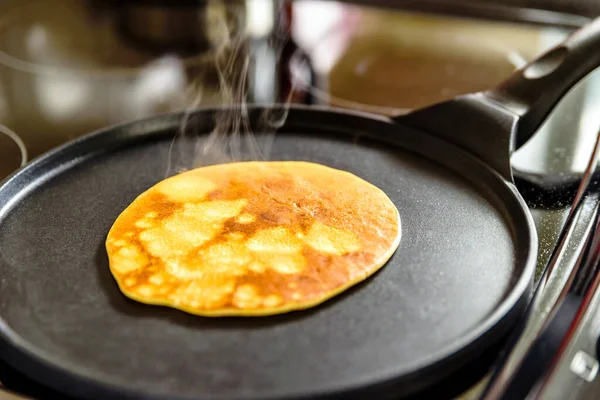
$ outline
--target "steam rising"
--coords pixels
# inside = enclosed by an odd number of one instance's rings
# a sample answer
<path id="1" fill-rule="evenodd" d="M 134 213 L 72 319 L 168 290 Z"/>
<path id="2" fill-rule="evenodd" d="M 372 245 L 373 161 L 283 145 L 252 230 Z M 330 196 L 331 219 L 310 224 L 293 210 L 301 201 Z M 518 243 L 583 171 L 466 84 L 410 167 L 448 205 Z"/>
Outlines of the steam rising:
<path id="1" fill-rule="evenodd" d="M 275 67 L 281 60 L 282 52 L 289 38 L 286 29 L 271 19 L 273 15 L 283 16 L 281 8 L 275 14 L 265 12 L 265 5 L 271 6 L 274 2 L 270 0 L 249 0 L 244 3 L 219 0 L 213 0 L 208 3 L 205 24 L 214 53 L 214 64 L 200 75 L 188 89 L 187 106 L 178 134 L 172 144 L 166 176 L 201 166 L 240 161 L 263 161 L 269 159 L 271 146 L 277 129 L 285 123 L 294 88 L 294 82 L 286 99 L 281 103 L 278 97 L 279 69 Z M 209 121 L 200 121 L 201 116 L 194 113 L 200 106 L 208 104 L 217 106 L 224 105 L 214 116 L 214 128 L 207 136 L 205 127 Z M 264 110 L 251 129 L 248 102 L 253 103 L 280 103 L 278 108 Z M 217 102 L 207 98 L 206 89 L 210 82 L 216 82 Z M 261 14 L 254 14 L 254 19 L 248 18 L 251 7 L 262 6 Z M 265 36 L 265 28 L 270 23 L 271 27 Z M 263 15 L 262 19 L 256 20 L 257 15 Z M 251 24 L 261 24 L 258 29 Z"/>

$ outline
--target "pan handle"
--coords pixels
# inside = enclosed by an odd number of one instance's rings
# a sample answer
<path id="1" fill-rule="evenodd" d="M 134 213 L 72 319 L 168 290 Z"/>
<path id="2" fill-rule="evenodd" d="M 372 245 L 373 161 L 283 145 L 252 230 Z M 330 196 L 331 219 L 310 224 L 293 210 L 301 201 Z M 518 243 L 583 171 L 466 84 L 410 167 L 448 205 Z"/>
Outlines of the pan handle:
<path id="1" fill-rule="evenodd" d="M 569 36 L 564 42 L 550 50 L 517 71 L 496 88 L 481 92 L 464 95 L 392 118 L 393 122 L 438 136 L 467 150 L 487 163 L 509 181 L 514 182 L 510 159 L 511 153 L 530 139 L 562 97 L 584 77 L 600 65 L 600 17 Z"/>
<path id="2" fill-rule="evenodd" d="M 536 59 L 520 69 L 494 89 L 483 92 L 484 96 L 519 116 L 519 120 L 517 124 L 512 150 L 517 149 L 527 142 L 539 128 L 555 106 L 567 92 L 582 79 L 600 65 L 600 17 L 570 35 L 563 43 L 546 52 Z"/>

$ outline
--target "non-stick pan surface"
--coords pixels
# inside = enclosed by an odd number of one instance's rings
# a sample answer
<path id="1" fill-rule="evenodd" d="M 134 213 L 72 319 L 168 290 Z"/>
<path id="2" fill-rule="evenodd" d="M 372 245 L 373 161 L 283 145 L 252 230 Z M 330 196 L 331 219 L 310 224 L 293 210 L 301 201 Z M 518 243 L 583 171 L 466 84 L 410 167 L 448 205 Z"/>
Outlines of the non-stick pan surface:
<path id="1" fill-rule="evenodd" d="M 385 267 L 366 282 L 312 310 L 271 317 L 210 319 L 189 315 L 176 310 L 137 303 L 121 294 L 109 271 L 104 246 L 106 235 L 116 217 L 137 195 L 165 177 L 172 142 L 182 115 L 168 115 L 112 128 L 71 143 L 30 164 L 0 187 L 0 304 L 2 355 L 15 367 L 39 381 L 72 395 L 102 399 L 115 395 L 134 398 L 269 399 L 355 397 L 384 398 L 408 394 L 445 376 L 495 343 L 524 305 L 534 270 L 537 243 L 530 216 L 512 184 L 467 152 L 426 134 L 398 126 L 390 121 L 339 112 L 292 108 L 284 126 L 275 136 L 269 159 L 313 161 L 352 172 L 383 189 L 400 211 L 403 232 L 400 247 Z M 191 142 L 202 141 L 213 125 L 213 111 L 205 110 L 191 116 L 199 135 L 177 139 Z M 251 113 L 251 121 L 261 120 L 258 108 Z"/>

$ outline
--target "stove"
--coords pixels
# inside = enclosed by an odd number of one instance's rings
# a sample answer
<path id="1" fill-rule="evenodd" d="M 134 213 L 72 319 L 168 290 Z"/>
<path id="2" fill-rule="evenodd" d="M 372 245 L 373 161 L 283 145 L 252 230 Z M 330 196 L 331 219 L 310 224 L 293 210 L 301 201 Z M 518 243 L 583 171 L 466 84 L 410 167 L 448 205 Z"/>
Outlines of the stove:
<path id="1" fill-rule="evenodd" d="M 16 133 L 24 142 L 30 159 L 82 134 L 125 121 L 190 108 L 239 101 L 241 95 L 220 91 L 217 66 L 225 53 L 240 69 L 250 54 L 243 99 L 257 103 L 270 103 L 288 100 L 297 103 L 333 106 L 392 116 L 456 96 L 494 86 L 535 55 L 563 40 L 570 31 L 600 12 L 593 2 L 582 2 L 536 1 L 485 2 L 407 1 L 346 2 L 249 0 L 243 1 L 144 1 L 55 0 L 50 8 L 43 0 L 0 1 L 0 127 Z M 586 166 L 600 120 L 600 70 L 591 74 L 570 92 L 542 127 L 535 138 L 513 156 L 513 166 L 523 171 L 552 174 L 581 172 Z M 577 341 L 572 344 L 544 399 L 592 399 L 600 394 L 596 344 L 600 326 L 600 316 L 595 318 L 598 298 Z M 568 211 L 569 204 L 544 204 L 533 198 L 528 200 L 540 237 L 539 270 L 546 264 Z M 433 388 L 419 397 L 475 399 L 485 381 L 485 370 L 471 366 L 471 371 L 460 371 L 440 388 Z M 61 396 L 30 381 L 5 365 L 0 363 L 0 379 L 6 388 L 30 398 L 56 398 Z M 21 162 L 18 148 L 8 136 L 0 136 L 0 175 L 7 176 Z M 562 258 L 561 265 L 567 267 L 576 258 L 576 233 L 571 250 Z M 549 294 L 564 278 L 559 267 L 549 283 Z M 585 230 L 592 214 L 581 213 L 581 231 Z M 276 76 L 275 80 L 260 79 L 264 76 Z M 481 356 L 493 359 L 495 354 Z"/>

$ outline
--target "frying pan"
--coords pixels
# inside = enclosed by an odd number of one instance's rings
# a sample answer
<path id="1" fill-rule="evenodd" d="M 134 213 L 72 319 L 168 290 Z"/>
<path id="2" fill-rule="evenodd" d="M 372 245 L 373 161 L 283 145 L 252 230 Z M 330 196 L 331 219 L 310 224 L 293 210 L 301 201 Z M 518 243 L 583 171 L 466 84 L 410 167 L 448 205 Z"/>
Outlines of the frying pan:
<path id="1" fill-rule="evenodd" d="M 201 318 L 164 307 L 150 306 L 131 301 L 121 294 L 108 269 L 104 245 L 106 234 L 116 217 L 138 194 L 165 177 L 172 142 L 184 117 L 196 134 L 177 138 L 184 147 L 193 147 L 211 132 L 218 109 L 202 109 L 189 114 L 167 114 L 106 129 L 73 141 L 40 157 L 7 179 L 0 188 L 0 350 L 5 361 L 26 375 L 66 394 L 83 398 L 174 399 L 280 399 L 395 398 L 411 395 L 471 362 L 500 341 L 524 309 L 530 295 L 537 252 L 537 237 L 530 213 L 514 185 L 509 161 L 510 153 L 530 138 L 557 102 L 574 84 L 600 64 L 600 19 L 578 31 L 562 44 L 517 72 L 495 90 L 463 96 L 395 119 L 325 108 L 291 107 L 271 145 L 270 160 L 309 160 L 349 171 L 382 188 L 399 209 L 404 233 L 399 248 L 384 268 L 365 282 L 312 310 L 262 318 Z M 253 107 L 248 113 L 250 123 L 256 131 L 266 112 L 284 111 L 279 107 Z"/>

